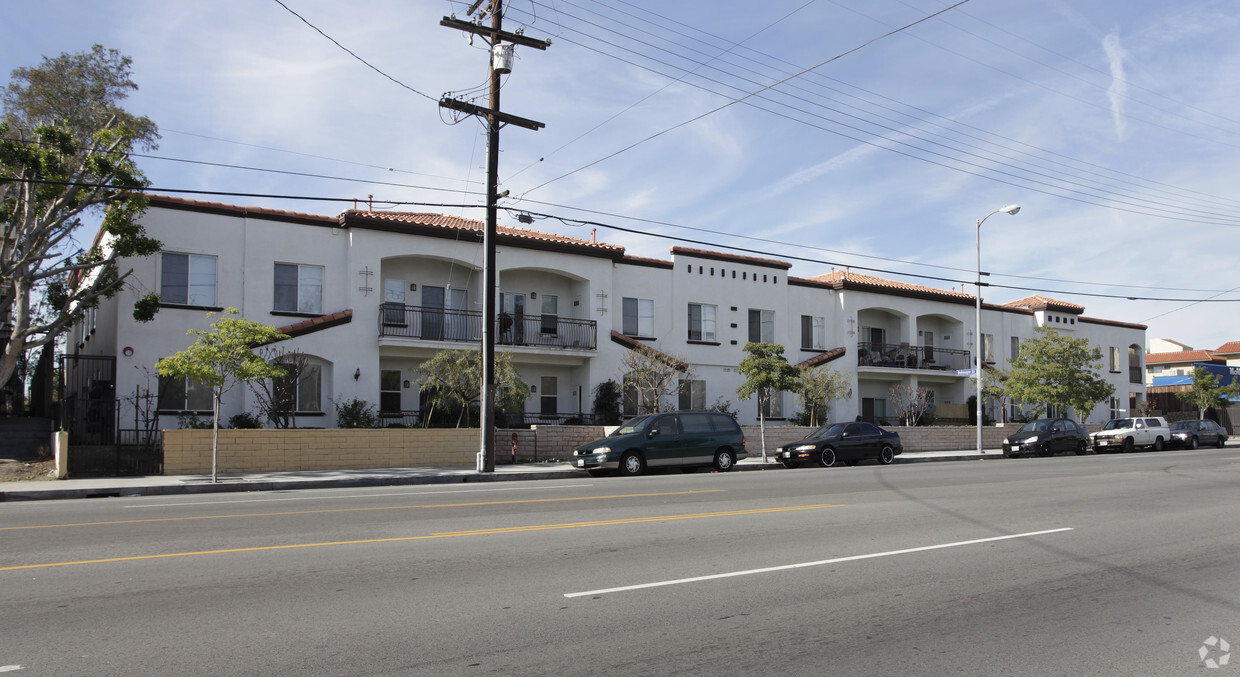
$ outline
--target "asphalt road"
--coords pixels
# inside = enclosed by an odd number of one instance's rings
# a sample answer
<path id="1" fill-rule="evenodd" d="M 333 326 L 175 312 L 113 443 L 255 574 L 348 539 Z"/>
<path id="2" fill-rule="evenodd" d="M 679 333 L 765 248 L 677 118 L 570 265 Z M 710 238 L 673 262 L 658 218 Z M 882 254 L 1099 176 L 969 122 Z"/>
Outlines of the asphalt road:
<path id="1" fill-rule="evenodd" d="M 22 675 L 1157 675 L 1240 672 L 1240 658 L 1223 666 L 1223 642 L 1240 642 L 1240 450 L 1227 449 L 721 474 L 705 473 L 475 485 L 452 485 L 0 504 L 0 670 Z"/>

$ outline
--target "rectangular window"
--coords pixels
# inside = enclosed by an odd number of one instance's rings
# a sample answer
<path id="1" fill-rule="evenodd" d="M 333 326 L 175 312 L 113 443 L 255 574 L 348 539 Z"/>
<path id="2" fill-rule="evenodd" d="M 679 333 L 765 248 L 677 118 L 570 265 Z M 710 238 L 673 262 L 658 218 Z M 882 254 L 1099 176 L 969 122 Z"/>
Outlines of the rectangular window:
<path id="1" fill-rule="evenodd" d="M 655 409 L 655 403 L 653 395 L 650 391 L 639 389 L 627 375 L 623 380 L 622 397 L 622 407 L 623 415 L 630 416 L 653 413 Z"/>
<path id="2" fill-rule="evenodd" d="M 716 338 L 716 313 L 717 307 L 713 305 L 690 303 L 688 308 L 689 314 L 689 321 L 688 340 L 695 341 L 714 342 Z"/>
<path id="3" fill-rule="evenodd" d="M 748 312 L 748 333 L 750 342 L 757 342 L 774 343 L 775 339 L 774 333 L 774 311 L 768 310 L 760 310 L 750 309 Z"/>
<path id="4" fill-rule="evenodd" d="M 213 411 L 213 406 L 211 388 L 182 377 L 172 377 L 160 376 L 159 380 L 158 409 L 164 411 Z"/>
<path id="5" fill-rule="evenodd" d="M 772 392 L 764 404 L 762 414 L 765 419 L 777 419 L 784 418 L 784 412 L 783 403 L 785 392 L 776 390 Z"/>
<path id="6" fill-rule="evenodd" d="M 162 303 L 211 307 L 216 306 L 216 273 L 217 257 L 213 256 L 167 253 L 162 253 L 161 260 L 160 296 Z"/>
<path id="7" fill-rule="evenodd" d="M 558 378 L 553 376 L 545 376 L 540 378 L 540 414 L 553 415 L 558 413 Z"/>
<path id="8" fill-rule="evenodd" d="M 801 315 L 801 344 L 803 350 L 826 350 L 825 327 L 825 318 L 823 317 Z"/>
<path id="9" fill-rule="evenodd" d="M 679 410 L 702 410 L 706 409 L 706 389 L 704 380 L 679 380 Z"/>
<path id="10" fill-rule="evenodd" d="M 283 312 L 295 312 L 313 314 L 320 314 L 322 310 L 323 266 L 314 266 L 276 263 L 274 273 L 274 293 L 273 310 Z"/>
<path id="11" fill-rule="evenodd" d="M 1014 337 L 1010 337 L 1010 359 L 1016 359 L 1019 354 L 1019 345 L 1020 341 L 1018 337 L 1012 336 Z"/>
<path id="12" fill-rule="evenodd" d="M 401 372 L 397 370 L 380 370 L 380 390 L 379 411 L 384 412 L 397 412 L 402 410 L 401 393 Z"/>
<path id="13" fill-rule="evenodd" d="M 1110 363 L 1109 371 L 1113 373 L 1119 373 L 1121 369 L 1120 349 L 1117 347 L 1109 347 L 1109 365 Z"/>
<path id="14" fill-rule="evenodd" d="M 1121 418 L 1122 414 L 1120 410 L 1120 401 L 1118 397 L 1111 397 L 1109 400 L 1109 417 L 1113 419 Z M 1113 348 L 1112 350 L 1117 350 Z"/>
<path id="15" fill-rule="evenodd" d="M 654 303 L 653 299 L 643 299 L 624 297 L 622 303 L 622 333 L 627 336 L 644 337 L 653 337 Z"/>
<path id="16" fill-rule="evenodd" d="M 292 374 L 275 380 L 274 387 L 276 401 L 289 408 L 293 412 L 321 412 L 321 366 L 314 364 L 303 364 L 298 374 L 296 365 L 282 364 Z"/>
<path id="17" fill-rule="evenodd" d="M 384 287 L 383 321 L 385 325 L 398 326 L 407 326 L 405 311 L 405 284 L 404 280 L 385 279 Z"/>
<path id="18" fill-rule="evenodd" d="M 982 334 L 982 359 L 987 362 L 994 363 L 994 336 L 991 334 Z"/>
<path id="19" fill-rule="evenodd" d="M 540 333 L 545 334 L 558 334 L 558 295 L 543 294 L 541 299 L 542 309 Z"/>

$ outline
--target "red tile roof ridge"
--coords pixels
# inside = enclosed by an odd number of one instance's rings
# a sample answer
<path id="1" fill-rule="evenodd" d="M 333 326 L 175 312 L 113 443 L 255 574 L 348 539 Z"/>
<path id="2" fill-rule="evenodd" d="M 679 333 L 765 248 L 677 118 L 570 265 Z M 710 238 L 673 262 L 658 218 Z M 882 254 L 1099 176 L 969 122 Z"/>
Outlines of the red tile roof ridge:
<path id="1" fill-rule="evenodd" d="M 431 213 L 372 211 L 353 209 L 342 212 L 340 217 L 342 221 L 351 216 L 392 222 L 470 231 L 481 232 L 485 229 L 485 221 L 463 217 Z M 502 225 L 497 225 L 496 234 L 523 239 L 570 244 L 612 251 L 624 252 L 624 246 L 539 231 Z"/>
<path id="2" fill-rule="evenodd" d="M 1177 351 L 1157 353 L 1146 353 L 1146 364 L 1158 364 L 1188 362 L 1196 362 L 1213 361 L 1220 358 L 1216 357 L 1212 351 L 1204 350 L 1194 350 L 1190 351 Z"/>
<path id="3" fill-rule="evenodd" d="M 731 260 L 739 262 L 746 262 L 787 269 L 791 268 L 792 264 L 781 260 L 764 258 L 709 250 L 677 246 L 671 246 L 670 251 L 674 257 L 677 253 L 692 256 L 700 256 L 708 258 Z"/>
<path id="4" fill-rule="evenodd" d="M 1044 309 L 1057 310 L 1061 312 L 1072 312 L 1079 313 L 1084 311 L 1084 307 L 1076 304 L 1039 295 L 1032 295 L 1009 302 L 1001 305 L 1009 307 L 1037 309 Z"/>
<path id="5" fill-rule="evenodd" d="M 1213 351 L 1216 354 L 1222 355 L 1227 354 L 1235 354 L 1240 353 L 1240 341 L 1230 341 L 1225 343 L 1217 349 Z"/>
<path id="6" fill-rule="evenodd" d="M 243 214 L 291 217 L 296 218 L 332 222 L 336 221 L 335 217 L 330 216 L 255 206 L 247 206 L 177 197 L 160 194 L 148 194 L 147 198 L 153 206 L 166 205 L 177 205 L 229 211 Z"/>
<path id="7" fill-rule="evenodd" d="M 848 269 L 842 269 L 811 277 L 809 281 L 833 284 L 838 283 L 852 283 L 883 287 L 908 291 L 915 291 L 972 300 L 976 299 L 974 295 L 956 291 L 896 281 L 885 278 L 855 272 Z"/>

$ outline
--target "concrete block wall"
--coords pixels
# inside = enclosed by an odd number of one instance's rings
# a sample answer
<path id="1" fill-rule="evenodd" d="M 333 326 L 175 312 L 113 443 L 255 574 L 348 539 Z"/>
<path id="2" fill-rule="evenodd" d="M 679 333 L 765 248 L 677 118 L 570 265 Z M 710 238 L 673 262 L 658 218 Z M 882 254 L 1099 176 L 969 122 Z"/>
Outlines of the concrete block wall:
<path id="1" fill-rule="evenodd" d="M 265 472 L 435 466 L 474 466 L 479 445 L 477 429 L 230 429 L 218 431 L 218 472 Z M 211 430 L 163 430 L 164 474 L 202 474 L 211 472 Z"/>

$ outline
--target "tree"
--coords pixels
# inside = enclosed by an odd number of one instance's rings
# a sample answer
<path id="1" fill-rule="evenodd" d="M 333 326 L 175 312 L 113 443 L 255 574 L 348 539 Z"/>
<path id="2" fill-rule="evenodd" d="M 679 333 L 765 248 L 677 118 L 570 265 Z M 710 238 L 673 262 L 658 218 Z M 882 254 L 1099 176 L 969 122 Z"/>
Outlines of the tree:
<path id="1" fill-rule="evenodd" d="M 1007 386 L 1008 373 L 995 367 L 987 366 L 982 371 L 982 386 L 983 398 L 995 399 L 999 407 L 999 422 L 1007 423 L 1006 419 L 1008 406 L 1012 399 Z M 976 390 L 976 376 L 969 378 L 974 391 Z M 976 405 L 975 399 L 969 411 L 975 411 Z"/>
<path id="2" fill-rule="evenodd" d="M 292 350 L 269 347 L 260 352 L 260 356 L 265 362 L 281 367 L 286 374 L 279 378 L 253 381 L 248 384 L 256 399 L 260 415 L 264 419 L 270 421 L 276 428 L 285 429 L 295 426 L 295 418 L 297 399 L 296 389 L 300 379 L 310 366 L 309 358 L 305 354 Z"/>
<path id="3" fill-rule="evenodd" d="M 784 391 L 795 390 L 798 386 L 799 370 L 790 364 L 784 356 L 784 348 L 781 344 L 748 342 L 743 348 L 747 355 L 739 365 L 739 371 L 747 380 L 736 392 L 741 399 L 748 399 L 756 394 L 758 401 L 759 420 L 763 462 L 767 461 L 765 437 L 765 418 L 773 394 Z"/>
<path id="4" fill-rule="evenodd" d="M 594 397 L 592 411 L 595 417 L 595 422 L 599 425 L 617 425 L 622 422 L 621 403 L 622 394 L 620 386 L 612 378 L 598 384 L 594 389 Z"/>
<path id="5" fill-rule="evenodd" d="M 217 481 L 218 436 L 221 396 L 238 383 L 280 378 L 286 375 L 284 368 L 269 364 L 253 351 L 253 347 L 289 338 L 272 326 L 235 317 L 223 317 L 210 325 L 211 331 L 191 329 L 186 333 L 197 337 L 188 348 L 156 362 L 156 369 L 161 376 L 185 378 L 211 388 L 213 404 L 212 439 L 212 483 Z M 237 315 L 238 311 L 232 307 L 223 312 L 228 315 Z M 207 313 L 207 319 L 214 317 L 216 313 Z"/>
<path id="6" fill-rule="evenodd" d="M 798 400 L 808 414 L 808 425 L 817 426 L 826 421 L 826 412 L 829 411 L 831 401 L 851 398 L 853 393 L 847 377 L 839 371 L 827 366 L 808 367 L 800 370 L 797 392 Z"/>
<path id="7" fill-rule="evenodd" d="M 0 359 L 0 383 L 8 382 L 22 353 L 50 343 L 104 299 L 120 292 L 130 271 L 120 272 L 115 264 L 118 258 L 150 255 L 159 250 L 160 242 L 146 236 L 138 220 L 148 203 L 141 191 L 148 183 L 128 155 L 134 148 L 152 149 L 159 134 L 150 119 L 130 115 L 118 105 L 136 86 L 130 79 L 130 58 L 96 44 L 91 51 L 45 59 L 39 67 L 15 69 L 2 98 L 4 118 L 0 119 L 0 326 L 7 327 Z M 103 212 L 100 238 L 84 249 L 74 238 L 85 216 Z M 142 322 L 152 318 L 158 306 L 158 296 L 149 293 L 135 305 L 134 317 Z"/>
<path id="8" fill-rule="evenodd" d="M 914 427 L 930 405 L 930 391 L 925 388 L 912 386 L 908 384 L 900 383 L 889 388 L 889 397 L 897 413 L 903 420 L 906 426 Z"/>
<path id="9" fill-rule="evenodd" d="M 1011 367 L 1008 374 L 1007 391 L 1013 400 L 1033 405 L 1035 415 L 1040 415 L 1050 405 L 1071 406 L 1082 423 L 1096 404 L 1113 394 L 1114 388 L 1100 376 L 1102 353 L 1098 347 L 1090 348 L 1087 339 L 1064 336 L 1049 327 L 1040 327 L 1035 330 L 1039 336 L 1021 343 L 1019 355 L 1010 361 Z"/>
<path id="10" fill-rule="evenodd" d="M 426 396 L 427 407 L 457 412 L 457 428 L 461 427 L 462 421 L 469 428 L 471 421 L 470 414 L 480 401 L 482 376 L 481 354 L 479 350 L 442 350 L 421 366 L 419 370 L 425 380 L 420 389 Z M 511 353 L 496 352 L 495 370 L 496 404 L 501 411 L 511 414 L 523 411 L 525 400 L 530 396 L 529 386 L 521 380 L 512 362 Z M 427 411 L 422 418 L 429 421 L 431 414 Z"/>
<path id="11" fill-rule="evenodd" d="M 625 353 L 620 366 L 623 384 L 623 397 L 631 399 L 637 412 L 644 414 L 662 412 L 667 399 L 679 393 L 682 385 L 693 379 L 694 372 L 690 365 L 678 357 L 643 346 L 639 346 Z"/>
<path id="12" fill-rule="evenodd" d="M 1187 391 L 1175 392 L 1176 397 L 1196 407 L 1199 411 L 1199 417 L 1204 419 L 1207 409 L 1212 408 L 1226 407 L 1232 398 L 1240 396 L 1240 380 L 1233 380 L 1228 386 L 1219 386 L 1217 377 L 1205 367 L 1197 366 L 1194 369 L 1192 388 Z"/>

